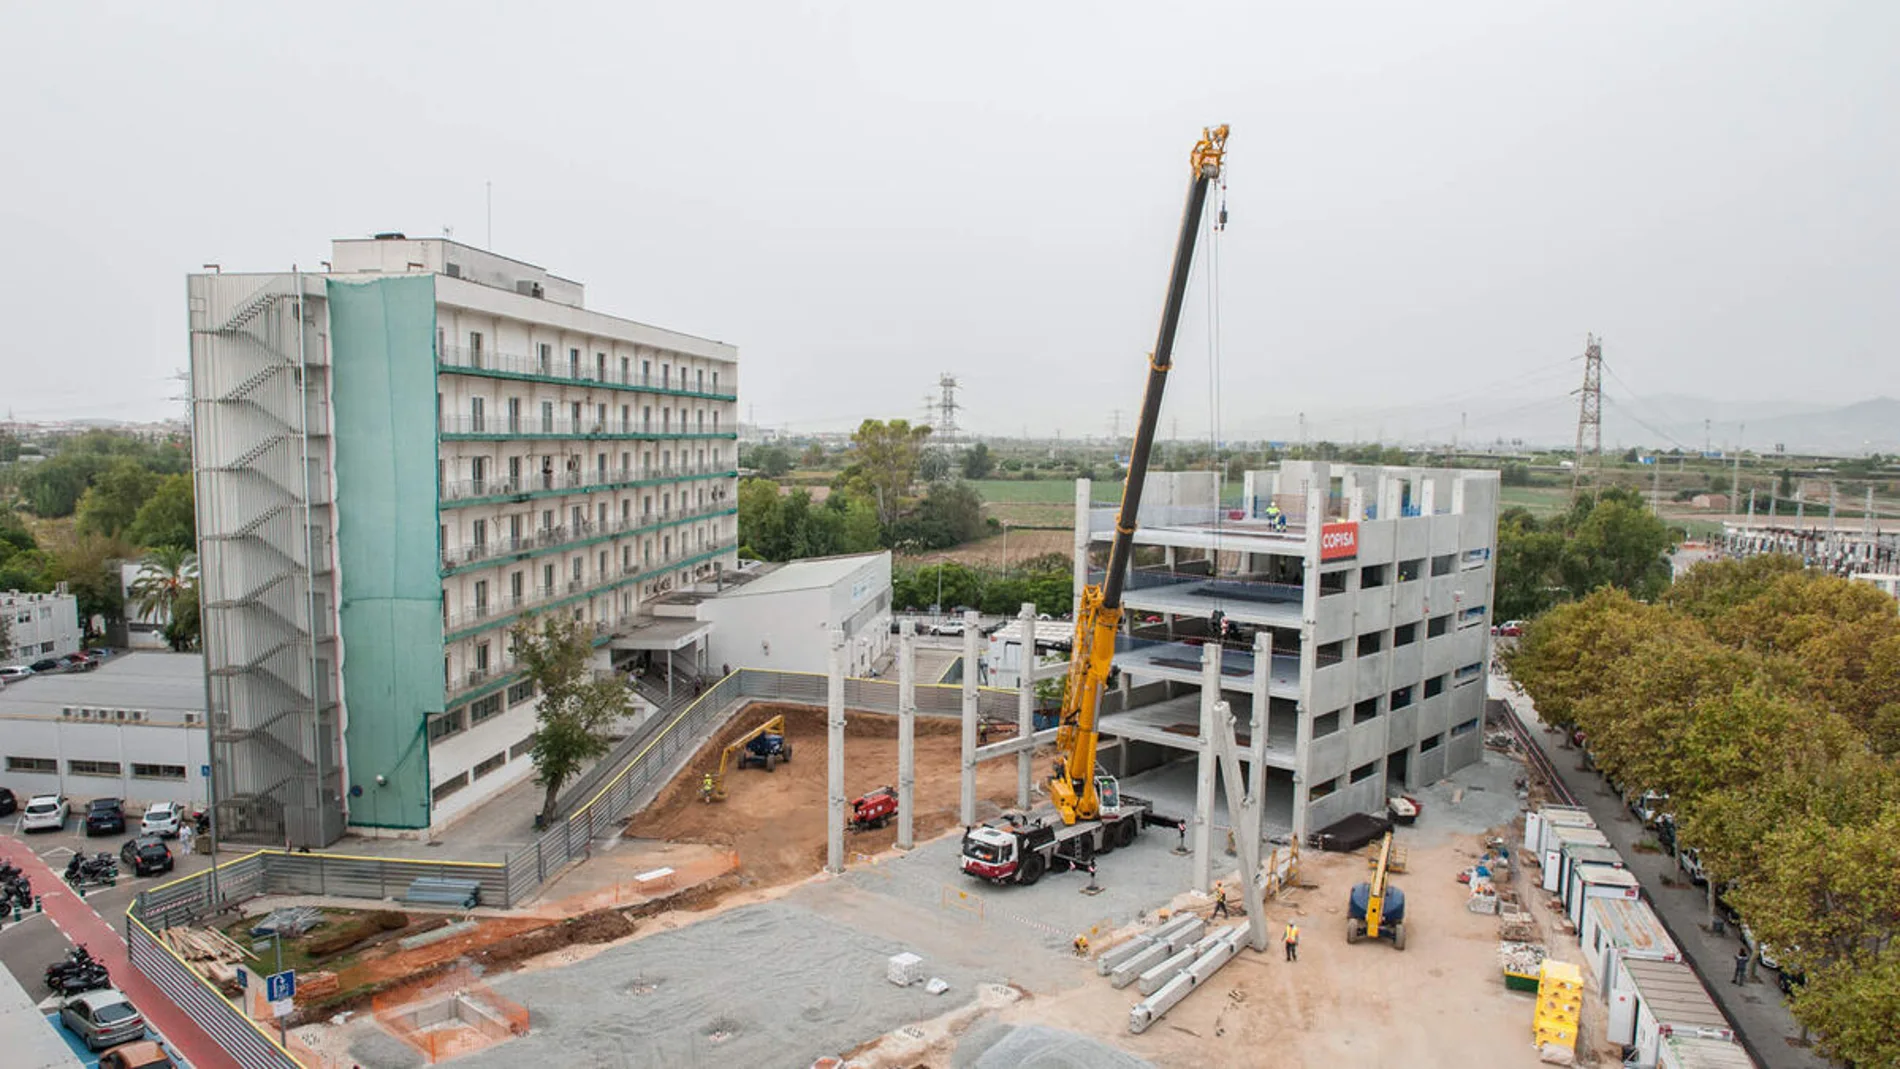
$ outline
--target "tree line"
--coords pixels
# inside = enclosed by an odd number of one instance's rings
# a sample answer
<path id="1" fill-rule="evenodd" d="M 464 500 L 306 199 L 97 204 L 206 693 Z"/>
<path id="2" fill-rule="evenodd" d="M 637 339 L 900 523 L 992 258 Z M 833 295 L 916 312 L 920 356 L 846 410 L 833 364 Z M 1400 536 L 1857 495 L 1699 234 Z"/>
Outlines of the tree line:
<path id="1" fill-rule="evenodd" d="M 188 445 L 181 440 L 154 441 L 107 431 L 94 431 L 53 442 L 50 457 L 24 461 L 17 441 L 4 451 L 13 457 L 0 480 L 0 589 L 51 593 L 62 581 L 76 598 L 83 628 L 98 617 L 109 626 L 131 618 L 168 619 L 164 636 L 174 649 L 193 649 L 198 639 L 198 569 L 195 551 L 195 511 Z M 138 562 L 140 570 L 127 605 L 118 567 L 120 562 Z"/>
<path id="2" fill-rule="evenodd" d="M 898 610 L 927 611 L 940 606 L 946 612 L 958 607 L 975 609 L 990 615 L 1014 615 L 1025 602 L 1034 603 L 1038 612 L 1054 616 L 1068 613 L 1072 609 L 1074 592 L 1071 562 L 1061 554 L 1043 554 L 1004 568 L 993 565 L 972 565 L 943 561 L 919 565 L 899 565 L 893 572 L 893 606 Z"/>
<path id="3" fill-rule="evenodd" d="M 1699 564 L 1651 602 L 1609 586 L 1552 609 L 1530 627 L 1508 664 L 1547 721 L 1582 731 L 1599 767 L 1629 789 L 1667 792 L 1677 822 L 1679 845 L 1696 847 L 1712 885 L 1729 884 L 1728 898 L 1785 969 L 1806 978 L 1791 997 L 1794 1014 L 1832 1057 L 1861 1065 L 1900 1065 L 1900 882 L 1900 621 L 1891 598 L 1873 587 L 1808 571 L 1793 557 L 1763 556 L 1740 561 Z"/>

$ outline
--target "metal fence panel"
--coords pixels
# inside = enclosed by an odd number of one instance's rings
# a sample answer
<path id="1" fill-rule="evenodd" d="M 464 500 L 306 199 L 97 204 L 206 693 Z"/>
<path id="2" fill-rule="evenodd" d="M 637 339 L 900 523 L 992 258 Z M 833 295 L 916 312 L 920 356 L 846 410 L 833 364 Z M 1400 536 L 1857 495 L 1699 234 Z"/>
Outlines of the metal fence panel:
<path id="1" fill-rule="evenodd" d="M 193 1020 L 245 1069 L 300 1069 L 295 1059 L 229 1001 L 211 987 L 181 959 L 157 939 L 156 935 L 135 917 L 128 917 L 126 927 L 127 953 L 132 966 L 158 986 L 169 998 L 186 1010 Z"/>
<path id="2" fill-rule="evenodd" d="M 480 885 L 482 905 L 504 907 L 511 904 L 507 866 L 495 863 L 477 863 L 343 855 L 268 852 L 257 856 L 263 863 L 263 893 L 321 895 L 382 899 L 402 899 L 413 880 L 429 877 L 472 880 Z"/>

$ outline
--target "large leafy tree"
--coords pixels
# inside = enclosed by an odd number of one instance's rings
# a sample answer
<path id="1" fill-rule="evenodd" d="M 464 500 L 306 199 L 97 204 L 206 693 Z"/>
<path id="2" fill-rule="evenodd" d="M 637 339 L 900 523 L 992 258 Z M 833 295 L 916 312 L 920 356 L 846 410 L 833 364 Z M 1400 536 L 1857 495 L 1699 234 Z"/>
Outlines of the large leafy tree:
<path id="1" fill-rule="evenodd" d="M 70 592 L 76 597 L 82 628 L 90 628 L 90 621 L 97 617 L 110 624 L 124 619 L 124 593 L 119 563 L 137 556 L 135 550 L 120 539 L 86 534 L 55 550 L 49 565 L 54 581 L 66 583 Z"/>
<path id="2" fill-rule="evenodd" d="M 130 589 L 134 610 L 141 619 L 166 621 L 168 639 L 175 649 L 188 648 L 196 639 L 197 595 L 199 564 L 195 553 L 180 546 L 162 546 L 144 556 Z M 190 621 L 180 621 L 180 610 L 188 599 Z"/>
<path id="3" fill-rule="evenodd" d="M 894 524 L 917 477 L 919 463 L 932 428 L 926 425 L 913 426 L 907 420 L 865 420 L 852 437 L 854 456 L 852 464 L 842 473 L 840 482 L 861 493 L 873 504 L 880 524 L 887 528 Z"/>
<path id="4" fill-rule="evenodd" d="M 97 476 L 79 500 L 77 508 L 77 530 L 82 534 L 115 537 L 124 534 L 132 525 L 140 509 L 158 488 L 163 478 L 129 458 L 119 458 Z"/>
<path id="5" fill-rule="evenodd" d="M 1610 487 L 1594 497 L 1579 497 L 1568 512 L 1540 523 L 1522 509 L 1508 509 L 1500 516 L 1496 586 L 1497 615 L 1502 618 L 1529 618 L 1560 602 L 1581 598 L 1602 587 L 1613 586 L 1646 601 L 1660 595 L 1670 583 L 1671 567 L 1667 555 L 1674 538 L 1659 518 L 1631 491 Z"/>
<path id="6" fill-rule="evenodd" d="M 588 664 L 593 650 L 588 634 L 573 620 L 556 614 L 527 618 L 512 629 L 515 657 L 538 690 L 537 729 L 531 754 L 539 784 L 545 788 L 542 821 L 552 822 L 562 787 L 594 761 L 608 753 L 613 725 L 633 711 L 629 689 L 617 678 L 595 678 Z"/>
<path id="7" fill-rule="evenodd" d="M 190 549 L 196 546 L 194 493 L 191 475 L 181 474 L 163 478 L 152 493 L 138 509 L 127 532 L 127 539 L 135 544 L 149 548 L 172 546 Z"/>

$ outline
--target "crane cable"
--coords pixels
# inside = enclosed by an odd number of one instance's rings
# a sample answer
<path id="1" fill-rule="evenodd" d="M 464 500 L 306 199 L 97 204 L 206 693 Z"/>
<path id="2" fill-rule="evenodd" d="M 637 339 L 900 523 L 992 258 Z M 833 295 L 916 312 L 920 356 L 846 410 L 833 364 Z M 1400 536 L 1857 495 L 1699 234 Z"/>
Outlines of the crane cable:
<path id="1" fill-rule="evenodd" d="M 1220 274 L 1219 240 L 1227 221 L 1227 176 L 1224 167 L 1219 178 L 1217 211 L 1208 217 L 1208 277 L 1207 294 L 1208 316 L 1208 387 L 1210 458 L 1214 462 L 1215 484 L 1213 559 L 1210 563 L 1210 578 L 1218 582 L 1225 513 L 1222 497 L 1227 467 L 1220 457 L 1221 417 L 1219 400 L 1221 383 Z M 1216 644 L 1224 646 L 1224 601 L 1215 585 L 1216 612 L 1220 614 L 1222 623 L 1217 632 L 1210 636 Z"/>

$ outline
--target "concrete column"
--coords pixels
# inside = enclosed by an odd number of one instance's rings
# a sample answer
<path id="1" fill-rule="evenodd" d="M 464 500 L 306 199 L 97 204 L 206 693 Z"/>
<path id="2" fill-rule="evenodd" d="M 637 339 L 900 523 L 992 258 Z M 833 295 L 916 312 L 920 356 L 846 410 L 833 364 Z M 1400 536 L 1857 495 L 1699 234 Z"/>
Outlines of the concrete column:
<path id="1" fill-rule="evenodd" d="M 915 776 L 914 764 L 916 645 L 915 621 L 906 618 L 901 624 L 898 658 L 899 697 L 898 703 L 898 827 L 895 846 L 908 851 L 914 846 L 914 806 L 913 799 Z"/>
<path id="2" fill-rule="evenodd" d="M 1309 803 L 1309 753 L 1312 740 L 1312 718 L 1317 713 L 1310 703 L 1317 663 L 1317 616 L 1320 600 L 1318 543 L 1309 541 L 1306 551 L 1298 677 L 1299 688 L 1292 811 L 1292 832 L 1296 842 L 1303 842 L 1308 830 L 1307 812 Z M 1271 653 L 1270 637 L 1263 633 L 1256 633 L 1256 657 Z M 1358 598 L 1357 589 L 1332 596 Z"/>
<path id="3" fill-rule="evenodd" d="M 967 827 L 976 823 L 976 756 L 979 711 L 978 690 L 980 615 L 971 609 L 964 614 L 962 693 L 960 822 Z"/>
<path id="4" fill-rule="evenodd" d="M 1036 633 L 1036 606 L 1025 601 L 1019 614 L 1023 642 L 1018 701 L 1018 739 L 1027 739 L 1033 734 L 1036 685 L 1037 654 Z M 1017 807 L 1027 810 L 1031 803 L 1034 757 L 1030 750 L 1026 749 L 1018 753 Z"/>
<path id="5" fill-rule="evenodd" d="M 827 684 L 828 706 L 827 790 L 828 800 L 827 871 L 835 874 L 842 873 L 844 864 L 844 823 L 845 819 L 844 774 L 844 688 L 846 647 L 843 632 L 835 629 L 830 636 L 829 674 Z"/>
<path id="6" fill-rule="evenodd" d="M 1195 802 L 1192 871 L 1194 888 L 1204 892 L 1209 891 L 1212 885 L 1211 862 L 1212 819 L 1216 772 L 1215 732 L 1218 728 L 1215 709 L 1220 697 L 1221 648 L 1216 641 L 1203 644 L 1203 664 L 1199 735 L 1201 747 L 1197 756 L 1196 798 Z"/>
<path id="7" fill-rule="evenodd" d="M 1088 568 L 1090 541 L 1089 532 L 1089 512 L 1092 481 L 1087 479 L 1077 479 L 1075 485 L 1074 513 L 1075 517 L 1073 551 L 1073 592 L 1071 613 L 1073 617 L 1079 615 L 1081 597 L 1088 580 Z"/>
<path id="8" fill-rule="evenodd" d="M 1256 844 L 1261 840 L 1261 825 L 1265 802 L 1266 772 L 1263 762 L 1268 743 L 1271 714 L 1271 671 L 1273 652 L 1271 634 L 1263 629 L 1255 633 L 1254 660 L 1256 667 L 1251 694 L 1254 712 L 1249 751 L 1250 763 L 1246 793 L 1255 802 L 1249 812 L 1247 833 Z M 1298 741 L 1296 736 L 1296 755 L 1298 751 Z"/>

